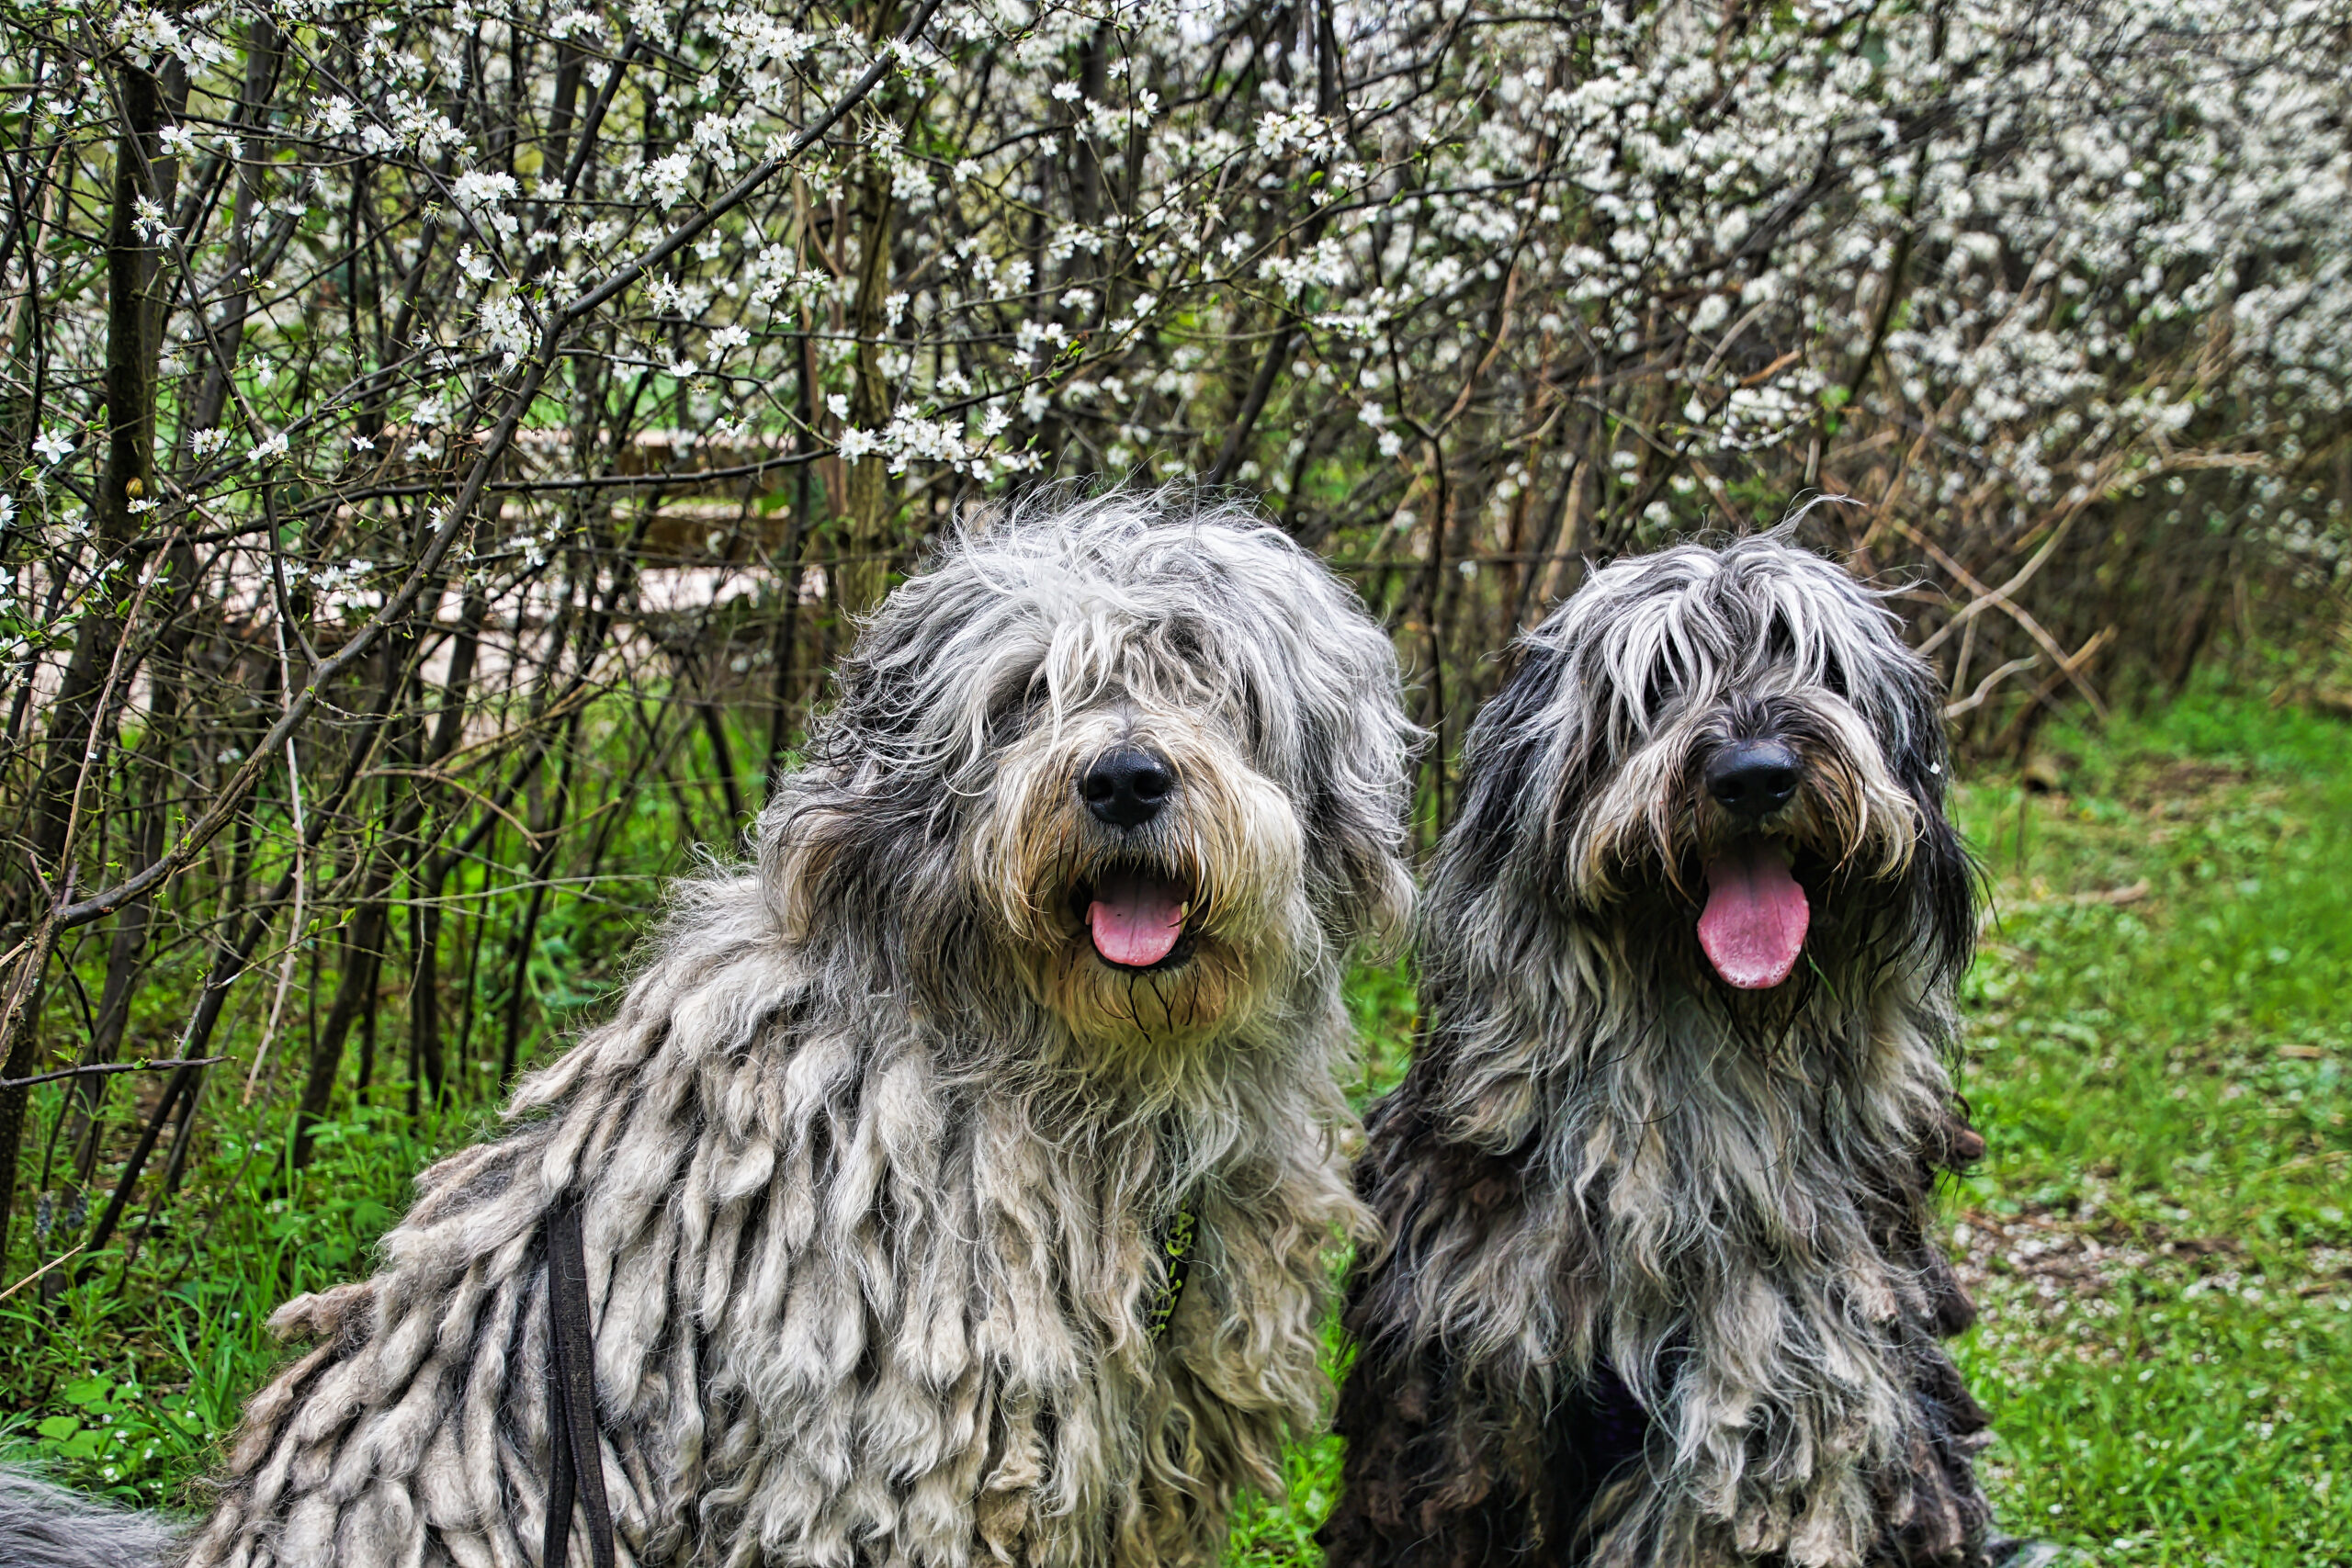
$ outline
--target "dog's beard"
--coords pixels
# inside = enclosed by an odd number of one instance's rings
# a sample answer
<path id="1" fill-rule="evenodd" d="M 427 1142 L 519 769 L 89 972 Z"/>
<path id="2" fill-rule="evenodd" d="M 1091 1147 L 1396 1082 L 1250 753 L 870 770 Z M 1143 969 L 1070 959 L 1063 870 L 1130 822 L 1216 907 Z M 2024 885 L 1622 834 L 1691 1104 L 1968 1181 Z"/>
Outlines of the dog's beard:
<path id="1" fill-rule="evenodd" d="M 1644 967 L 1666 988 L 1707 996 L 1747 1027 L 1773 1036 L 1817 1001 L 1861 996 L 1905 944 L 1913 897 L 1908 869 L 1885 874 L 1845 861 L 1803 839 L 1782 834 L 1752 833 L 1703 850 L 1693 848 L 1682 855 L 1679 878 L 1658 877 L 1633 887 L 1605 917 L 1625 943 L 1632 971 Z"/>
<path id="2" fill-rule="evenodd" d="M 1010 750 L 1001 761 L 989 810 L 973 840 L 966 872 L 981 907 L 993 915 L 1027 988 L 1081 1043 L 1135 1053 L 1184 1048 L 1241 1031 L 1290 975 L 1313 937 L 1305 886 L 1304 832 L 1285 795 L 1219 737 L 1193 725 L 1163 718 L 1148 729 L 1122 721 L 1080 721 Z M 1092 819 L 1075 787 L 1080 768 L 1113 742 L 1147 745 L 1168 758 L 1178 784 L 1170 806 L 1147 826 L 1122 832 Z"/>

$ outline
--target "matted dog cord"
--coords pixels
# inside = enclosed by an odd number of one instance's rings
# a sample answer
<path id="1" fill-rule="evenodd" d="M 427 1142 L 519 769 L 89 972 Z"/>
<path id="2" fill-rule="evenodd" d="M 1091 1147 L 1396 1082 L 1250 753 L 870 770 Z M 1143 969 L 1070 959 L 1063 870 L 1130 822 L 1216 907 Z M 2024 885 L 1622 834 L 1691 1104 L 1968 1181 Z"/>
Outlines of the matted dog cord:
<path id="1" fill-rule="evenodd" d="M 594 1382 L 594 1349 L 580 1201 L 576 1192 L 562 1193 L 549 1213 L 546 1227 L 549 1321 L 549 1431 L 552 1460 L 541 1568 L 566 1568 L 575 1495 L 585 1512 L 594 1568 L 614 1568 L 616 1558 L 614 1532 L 602 1472 Z"/>
<path id="2" fill-rule="evenodd" d="M 1148 1337 L 1156 1342 L 1164 1337 L 1188 1278 L 1190 1259 L 1196 1237 L 1196 1222 L 1191 1211 L 1180 1207 L 1170 1217 L 1158 1237 L 1158 1246 L 1165 1263 L 1165 1280 L 1147 1317 Z"/>

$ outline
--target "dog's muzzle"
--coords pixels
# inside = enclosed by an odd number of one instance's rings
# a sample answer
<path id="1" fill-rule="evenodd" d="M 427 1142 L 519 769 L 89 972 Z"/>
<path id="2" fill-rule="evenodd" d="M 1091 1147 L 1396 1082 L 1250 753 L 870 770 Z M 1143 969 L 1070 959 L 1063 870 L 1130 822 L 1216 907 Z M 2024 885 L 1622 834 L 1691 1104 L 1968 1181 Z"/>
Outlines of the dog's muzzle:
<path id="1" fill-rule="evenodd" d="M 1721 978 L 1735 988 L 1761 989 L 1779 986 L 1793 972 L 1810 925 L 1810 908 L 1804 890 L 1790 872 L 1790 846 L 1781 839 L 1749 832 L 1731 840 L 1711 857 L 1706 867 L 1708 896 L 1697 927 L 1702 948 Z M 1803 762 L 1792 748 L 1775 739 L 1750 739 L 1731 742 L 1705 763 L 1701 780 L 1709 795 L 1736 822 L 1751 829 L 1790 804 L 1803 782 Z"/>
<path id="2" fill-rule="evenodd" d="M 1073 892 L 1072 905 L 1099 958 L 1117 969 L 1148 970 L 1180 964 L 1190 953 L 1186 929 L 1195 890 L 1145 854 L 1115 864 Z M 1104 752 L 1081 772 L 1076 786 L 1091 817 L 1123 839 L 1135 837 L 1159 818 L 1174 792 L 1177 781 L 1171 764 L 1155 750 L 1126 744 Z"/>

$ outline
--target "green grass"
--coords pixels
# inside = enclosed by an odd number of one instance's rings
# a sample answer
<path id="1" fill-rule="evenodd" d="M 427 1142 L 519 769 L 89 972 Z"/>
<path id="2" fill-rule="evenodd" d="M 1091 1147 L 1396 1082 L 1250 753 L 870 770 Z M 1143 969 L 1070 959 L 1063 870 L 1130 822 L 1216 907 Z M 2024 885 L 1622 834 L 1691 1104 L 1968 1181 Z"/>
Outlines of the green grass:
<path id="1" fill-rule="evenodd" d="M 187 1483 L 212 1464 L 243 1400 L 288 1352 L 263 1325 L 284 1300 L 367 1273 L 376 1242 L 407 1203 L 413 1176 L 436 1155 L 487 1132 L 489 1113 L 453 1114 L 415 1129 L 397 1108 L 362 1108 L 320 1129 L 318 1154 L 305 1170 L 283 1170 L 284 1129 L 228 1111 L 238 1126 L 216 1137 L 191 1184 L 225 1183 L 236 1196 L 198 1217 L 200 1228 L 175 1226 L 173 1209 L 133 1246 L 114 1246 L 45 1314 L 36 1285 L 0 1306 L 0 1454 L 87 1488 L 151 1506 L 184 1500 Z"/>
<path id="2" fill-rule="evenodd" d="M 1962 1360 L 1997 1424 L 1984 1472 L 2005 1525 L 2068 1540 L 2104 1564 L 2352 1564 L 2352 728 L 2210 694 L 2098 734 L 2052 734 L 2060 791 L 2035 795 L 1991 775 L 1962 789 L 1959 813 L 1993 880 L 1996 915 L 1965 995 L 1973 1029 L 1964 1087 L 1992 1147 L 1986 1165 L 1950 1195 L 1956 1249 L 1984 1312 Z M 74 1481 L 155 1502 L 180 1496 L 243 1395 L 277 1355 L 259 1322 L 286 1295 L 358 1272 L 425 1157 L 481 1131 L 481 1111 L 419 1129 L 383 1111 L 328 1144 L 316 1166 L 289 1181 L 271 1169 L 283 1135 L 215 1101 L 221 1129 L 197 1181 L 234 1182 L 252 1201 L 220 1204 L 209 1236 L 158 1233 L 132 1266 L 166 1305 L 132 1312 L 98 1281 L 66 1295 L 66 1314 L 40 1328 L 25 1292 L 0 1309 L 0 1444 Z M 1306 1563 L 1337 1477 L 1338 1444 L 1327 1438 L 1293 1453 L 1288 1495 L 1247 1506 L 1236 1521 L 1232 1560 L 1253 1568 Z M 1410 1036 L 1411 994 L 1400 970 L 1362 976 L 1351 1000 L 1372 1045 L 1361 1093 L 1394 1081 Z"/>
<path id="3" fill-rule="evenodd" d="M 2040 796 L 1989 780 L 1964 792 L 1961 817 L 1996 877 L 1996 924 L 1966 991 L 1973 1027 L 1966 1089 L 1991 1143 L 1991 1159 L 1956 1195 L 1956 1236 L 1985 1314 L 1962 1361 L 1998 1425 L 1988 1476 L 2006 1521 L 2075 1542 L 2104 1563 L 2352 1563 L 2352 730 L 2302 712 L 2207 697 L 2090 736 L 2052 736 L 2062 792 Z"/>

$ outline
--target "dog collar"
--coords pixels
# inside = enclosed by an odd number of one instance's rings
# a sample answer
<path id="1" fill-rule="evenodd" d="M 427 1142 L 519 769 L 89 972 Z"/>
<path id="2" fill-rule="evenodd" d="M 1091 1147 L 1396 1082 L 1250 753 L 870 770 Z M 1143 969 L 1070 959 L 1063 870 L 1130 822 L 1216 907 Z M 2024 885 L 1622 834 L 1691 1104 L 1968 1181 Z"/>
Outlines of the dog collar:
<path id="1" fill-rule="evenodd" d="M 1165 1279 L 1146 1315 L 1148 1338 L 1156 1343 L 1164 1337 L 1188 1278 L 1190 1256 L 1195 1244 L 1197 1227 L 1194 1215 L 1182 1207 L 1173 1213 L 1158 1235 L 1157 1245 L 1165 1265 Z"/>

